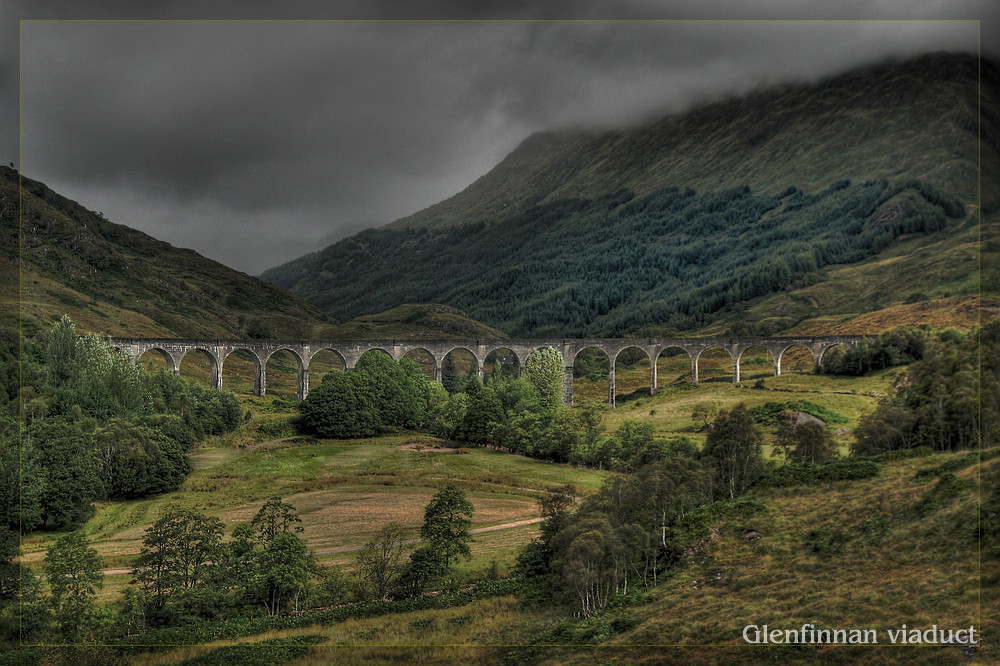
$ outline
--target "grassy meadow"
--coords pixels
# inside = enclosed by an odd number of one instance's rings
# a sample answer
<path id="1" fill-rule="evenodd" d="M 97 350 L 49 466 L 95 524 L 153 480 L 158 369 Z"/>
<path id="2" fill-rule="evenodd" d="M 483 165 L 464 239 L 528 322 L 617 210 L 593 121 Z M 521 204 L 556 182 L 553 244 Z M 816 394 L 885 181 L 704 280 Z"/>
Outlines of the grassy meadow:
<path id="1" fill-rule="evenodd" d="M 322 642 L 288 663 L 301 666 L 332 662 L 381 664 L 399 661 L 434 664 L 466 660 L 489 664 L 516 663 L 578 664 L 615 663 L 741 664 L 746 663 L 869 663 L 968 664 L 959 647 L 903 647 L 886 645 L 885 629 L 938 626 L 949 629 L 974 625 L 991 637 L 1000 626 L 989 609 L 995 600 L 977 584 L 981 575 L 996 581 L 997 563 L 979 559 L 975 537 L 978 485 L 983 478 L 996 480 L 1000 467 L 997 459 L 959 469 L 957 491 L 941 496 L 938 478 L 917 478 L 917 472 L 947 463 L 966 454 L 958 452 L 890 462 L 876 479 L 830 483 L 814 487 L 755 490 L 750 496 L 768 506 L 763 514 L 723 521 L 714 532 L 707 549 L 628 607 L 608 610 L 602 617 L 581 621 L 557 610 L 522 604 L 512 597 L 482 600 L 463 607 L 413 612 L 261 634 L 234 641 L 241 644 L 292 636 L 322 636 Z M 766 624 L 772 627 L 797 628 L 808 622 L 824 628 L 863 627 L 879 630 L 879 647 L 792 647 L 743 644 L 741 633 L 746 624 Z M 231 642 L 132 656 L 134 664 L 175 664 Z M 989 637 L 980 648 L 976 663 L 994 663 L 996 641 Z"/>

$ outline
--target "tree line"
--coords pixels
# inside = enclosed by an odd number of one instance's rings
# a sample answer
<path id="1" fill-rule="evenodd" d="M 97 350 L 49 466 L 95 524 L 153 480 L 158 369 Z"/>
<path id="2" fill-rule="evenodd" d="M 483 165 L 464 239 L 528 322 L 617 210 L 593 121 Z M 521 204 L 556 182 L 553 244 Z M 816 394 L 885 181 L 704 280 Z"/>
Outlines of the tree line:
<path id="1" fill-rule="evenodd" d="M 165 372 L 149 374 L 127 354 L 112 347 L 108 338 L 94 335 L 78 336 L 72 321 L 64 316 L 48 335 L 27 341 L 11 330 L 0 332 L 0 395 L 2 416 L 0 435 L 0 528 L 29 532 L 36 529 L 58 529 L 85 521 L 94 513 L 94 500 L 140 498 L 178 488 L 190 470 L 186 452 L 200 439 L 233 430 L 244 421 L 239 405 L 232 393 L 203 388 L 193 382 Z"/>

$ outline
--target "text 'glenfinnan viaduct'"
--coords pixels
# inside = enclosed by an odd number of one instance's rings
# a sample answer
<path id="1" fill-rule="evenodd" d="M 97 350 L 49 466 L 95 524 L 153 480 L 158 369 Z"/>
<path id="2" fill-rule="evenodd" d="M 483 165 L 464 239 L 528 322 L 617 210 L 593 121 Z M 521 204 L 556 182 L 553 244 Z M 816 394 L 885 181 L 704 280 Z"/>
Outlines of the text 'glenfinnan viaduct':
<path id="1" fill-rule="evenodd" d="M 296 358 L 299 366 L 298 393 L 300 401 L 308 395 L 308 374 L 310 362 L 319 351 L 328 350 L 338 354 L 346 369 L 353 368 L 363 354 L 372 350 L 382 351 L 397 361 L 410 352 L 421 350 L 430 355 L 434 363 L 434 380 L 440 380 L 442 362 L 451 351 L 465 349 L 476 359 L 478 374 L 482 377 L 484 361 L 491 352 L 508 350 L 516 357 L 520 370 L 532 350 L 549 347 L 561 350 L 565 368 L 565 402 L 571 405 L 573 400 L 573 365 L 578 353 L 589 348 L 601 349 L 609 359 L 609 404 L 615 405 L 615 361 L 622 351 L 632 348 L 643 350 L 650 360 L 650 390 L 657 388 L 656 359 L 669 349 L 682 349 L 691 359 L 692 381 L 698 383 L 698 359 L 707 349 L 720 348 L 728 352 L 734 363 L 733 383 L 740 382 L 740 358 L 750 347 L 763 347 L 773 355 L 775 375 L 780 375 L 783 354 L 792 347 L 803 347 L 811 352 L 817 369 L 821 369 L 825 353 L 837 345 L 855 348 L 865 336 L 827 336 L 820 337 L 663 338 L 510 339 L 380 340 L 222 340 L 147 338 L 112 338 L 113 346 L 131 353 L 136 360 L 149 350 L 160 353 L 166 361 L 168 368 L 178 375 L 184 355 L 193 351 L 203 352 L 210 360 L 213 387 L 221 388 L 223 367 L 227 358 L 236 351 L 243 350 L 253 358 L 256 368 L 255 393 L 264 395 L 266 388 L 266 367 L 268 358 L 277 351 L 286 350 Z"/>

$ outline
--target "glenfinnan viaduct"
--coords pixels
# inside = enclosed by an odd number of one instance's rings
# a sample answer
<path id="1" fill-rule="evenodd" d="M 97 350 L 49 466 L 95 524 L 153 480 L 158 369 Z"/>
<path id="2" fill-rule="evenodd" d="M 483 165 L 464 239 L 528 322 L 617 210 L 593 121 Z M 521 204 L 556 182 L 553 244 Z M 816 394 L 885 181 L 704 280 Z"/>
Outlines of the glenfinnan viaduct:
<path id="1" fill-rule="evenodd" d="M 182 359 L 189 351 L 203 352 L 210 360 L 213 386 L 221 389 L 223 365 L 231 353 L 240 350 L 248 352 L 256 366 L 255 392 L 264 396 L 266 389 L 266 367 L 268 358 L 277 351 L 287 350 L 296 358 L 299 366 L 298 395 L 301 401 L 308 393 L 308 373 L 310 362 L 317 352 L 328 350 L 338 354 L 345 368 L 353 368 L 363 353 L 373 350 L 381 351 L 398 360 L 410 352 L 424 350 L 434 361 L 434 380 L 441 378 L 441 365 L 448 352 L 461 349 L 467 350 L 476 359 L 478 372 L 481 378 L 485 361 L 490 352 L 508 350 L 517 358 L 519 368 L 523 369 L 526 358 L 535 349 L 551 347 L 561 351 L 565 366 L 565 402 L 571 405 L 573 400 L 573 362 L 583 349 L 598 348 L 609 358 L 609 405 L 615 406 L 615 361 L 621 352 L 632 347 L 641 350 L 650 358 L 650 390 L 657 388 L 656 359 L 670 348 L 682 350 L 690 356 L 692 381 L 698 383 L 698 360 L 705 350 L 718 347 L 728 352 L 734 364 L 733 382 L 740 382 L 740 361 L 745 351 L 752 347 L 763 347 L 773 355 L 775 375 L 780 375 L 783 354 L 792 347 L 803 347 L 811 352 L 817 369 L 821 369 L 826 352 L 839 344 L 853 349 L 865 336 L 828 336 L 821 337 L 673 338 L 641 338 L 418 340 L 248 340 L 142 339 L 112 338 L 113 346 L 131 353 L 136 360 L 149 350 L 160 353 L 174 374 L 179 374 Z"/>

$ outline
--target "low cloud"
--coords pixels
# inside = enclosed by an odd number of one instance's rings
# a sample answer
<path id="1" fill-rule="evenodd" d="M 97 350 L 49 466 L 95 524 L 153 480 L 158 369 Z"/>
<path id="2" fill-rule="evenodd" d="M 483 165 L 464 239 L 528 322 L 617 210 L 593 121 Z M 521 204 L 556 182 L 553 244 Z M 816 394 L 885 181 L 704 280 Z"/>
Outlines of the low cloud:
<path id="1" fill-rule="evenodd" d="M 700 102 L 778 82 L 811 80 L 871 61 L 937 50 L 976 51 L 979 25 L 972 22 L 708 21 L 458 21 L 286 22 L 108 22 L 34 21 L 21 24 L 22 171 L 118 221 L 253 274 L 318 247 L 317 243 L 409 214 L 459 191 L 490 168 L 532 131 L 568 127 L 606 128 L 629 125 Z M 336 16 L 366 18 L 547 19 L 571 16 L 605 20 L 611 11 L 593 3 L 496 3 L 422 5 L 405 16 L 379 5 L 347 2 Z M 755 3 L 756 17 L 770 19 L 888 18 L 897 3 L 852 3 L 816 13 L 815 3 Z M 91 6 L 84 10 L 68 6 L 64 15 L 50 10 L 43 18 L 176 18 L 193 15 L 184 3 L 167 3 L 151 10 L 125 3 Z M 905 18 L 988 18 L 992 4 L 917 2 Z M 727 4 L 678 3 L 668 18 L 736 18 Z M 9 112 L 16 97 L 16 55 L 7 50 L 0 62 L 0 102 Z M 262 4 L 217 5 L 202 18 L 274 18 Z M 614 18 L 661 18 L 654 3 L 637 2 L 615 8 Z M 299 3 L 285 17 L 330 16 L 322 4 Z M 16 18 L 41 17 L 25 4 L 6 11 Z M 0 144 L 15 159 L 16 138 L 7 133 Z"/>

